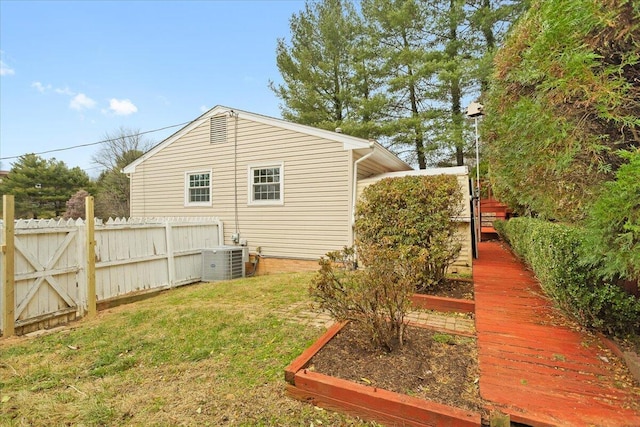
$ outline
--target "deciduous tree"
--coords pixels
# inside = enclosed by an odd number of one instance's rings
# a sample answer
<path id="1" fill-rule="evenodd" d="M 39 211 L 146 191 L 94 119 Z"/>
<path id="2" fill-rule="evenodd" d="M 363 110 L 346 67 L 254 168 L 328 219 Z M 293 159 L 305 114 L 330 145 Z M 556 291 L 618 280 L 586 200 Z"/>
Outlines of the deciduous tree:
<path id="1" fill-rule="evenodd" d="M 103 169 L 97 181 L 97 190 L 95 206 L 96 216 L 101 218 L 116 217 L 128 217 L 130 210 L 130 193 L 129 178 L 120 171 L 150 148 L 151 144 L 141 136 L 139 130 L 135 130 L 121 127 L 115 132 L 105 134 L 105 141 L 100 149 L 93 157 L 93 161 Z"/>

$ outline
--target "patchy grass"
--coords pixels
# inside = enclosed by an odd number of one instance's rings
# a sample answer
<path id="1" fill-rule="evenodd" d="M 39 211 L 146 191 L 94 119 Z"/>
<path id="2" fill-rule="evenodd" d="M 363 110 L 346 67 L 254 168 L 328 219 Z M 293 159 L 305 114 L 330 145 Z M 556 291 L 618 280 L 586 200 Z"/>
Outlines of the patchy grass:
<path id="1" fill-rule="evenodd" d="M 308 300 L 307 289 L 311 274 L 283 274 L 190 286 L 172 290 L 151 299 L 99 312 L 98 319 L 81 321 L 60 332 L 35 338 L 16 338 L 0 341 L 0 425 L 249 425 L 253 426 L 368 425 L 356 419 L 329 412 L 286 398 L 284 392 L 283 369 L 323 332 L 317 328 L 293 323 L 282 313 L 289 305 Z"/>

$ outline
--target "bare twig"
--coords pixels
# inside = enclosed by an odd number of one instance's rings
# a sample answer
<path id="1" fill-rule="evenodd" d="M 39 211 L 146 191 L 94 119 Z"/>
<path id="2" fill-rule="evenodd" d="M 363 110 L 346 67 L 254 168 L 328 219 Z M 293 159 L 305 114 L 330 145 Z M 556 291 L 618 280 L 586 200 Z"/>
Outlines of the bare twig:
<path id="1" fill-rule="evenodd" d="M 69 385 L 66 386 L 70 388 L 71 388 L 81 394 L 86 397 L 87 395 L 86 393 L 80 390 L 74 386 L 69 384 Z"/>
<path id="2" fill-rule="evenodd" d="M 0 366 L 5 366 L 11 369 L 16 376 L 20 376 L 19 375 L 15 368 L 9 364 L 1 361 Z"/>

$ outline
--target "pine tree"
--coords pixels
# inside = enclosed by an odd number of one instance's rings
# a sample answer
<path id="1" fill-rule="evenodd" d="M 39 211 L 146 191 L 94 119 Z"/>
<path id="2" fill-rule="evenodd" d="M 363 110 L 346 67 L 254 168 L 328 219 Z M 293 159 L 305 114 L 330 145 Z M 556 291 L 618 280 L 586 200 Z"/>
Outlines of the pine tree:
<path id="1" fill-rule="evenodd" d="M 282 101 L 282 116 L 287 120 L 331 130 L 344 125 L 344 130 L 356 136 L 369 137 L 374 130 L 360 125 L 369 122 L 375 113 L 377 102 L 373 96 L 374 80 L 368 72 L 368 56 L 362 54 L 362 36 L 361 21 L 350 0 L 321 0 L 307 2 L 303 11 L 292 16 L 290 25 L 291 31 L 290 44 L 283 39 L 278 40 L 276 61 L 283 80 L 282 84 L 270 83 L 270 87 Z"/>
<path id="2" fill-rule="evenodd" d="M 1 187 L 3 194 L 12 194 L 15 198 L 15 215 L 19 218 L 53 218 L 61 216 L 65 210 L 67 201 L 76 192 L 81 189 L 91 189 L 91 184 L 88 175 L 78 167 L 69 169 L 66 164 L 53 158 L 48 160 L 34 154 L 27 154 L 20 157 L 13 165 L 8 175 L 3 181 Z"/>
<path id="3" fill-rule="evenodd" d="M 521 0 L 361 0 L 360 15 L 348 1 L 334 0 L 320 0 L 305 4 L 305 9 L 291 18 L 291 43 L 287 44 L 283 39 L 278 40 L 277 61 L 284 83 L 277 85 L 271 82 L 271 89 L 283 100 L 282 111 L 284 119 L 332 130 L 339 126 L 347 133 L 356 136 L 379 139 L 381 143 L 406 160 L 422 168 L 442 160 L 460 165 L 464 164 L 466 151 L 472 140 L 469 123 L 465 121 L 462 103 L 479 97 L 480 90 L 485 88 L 492 54 L 512 21 L 529 1 Z"/>
<path id="4" fill-rule="evenodd" d="M 386 133 L 389 139 L 385 145 L 411 161 L 416 161 L 421 169 L 426 167 L 425 152 L 426 148 L 425 123 L 431 113 L 427 102 L 431 98 L 432 80 L 436 70 L 432 67 L 432 56 L 427 47 L 431 37 L 427 25 L 427 14 L 423 4 L 415 0 L 363 0 L 362 11 L 367 28 L 367 35 L 370 39 L 370 44 L 379 46 L 380 59 L 375 72 L 383 78 L 386 100 Z"/>

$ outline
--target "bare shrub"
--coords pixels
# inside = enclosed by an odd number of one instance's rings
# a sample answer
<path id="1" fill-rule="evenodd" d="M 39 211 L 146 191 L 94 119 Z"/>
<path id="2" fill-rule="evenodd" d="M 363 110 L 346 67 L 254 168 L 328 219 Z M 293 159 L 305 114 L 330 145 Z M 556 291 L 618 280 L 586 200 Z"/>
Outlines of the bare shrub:
<path id="1" fill-rule="evenodd" d="M 421 261 L 413 257 L 400 256 L 387 248 L 370 248 L 366 252 L 369 268 L 354 270 L 355 262 L 353 248 L 346 248 L 341 251 L 330 252 L 320 262 L 321 268 L 311 284 L 310 292 L 321 308 L 326 310 L 338 321 L 350 320 L 369 337 L 371 345 L 391 351 L 402 346 L 404 342 L 406 326 L 406 316 L 411 304 L 411 296 L 415 289 L 415 281 L 421 273 Z"/>

